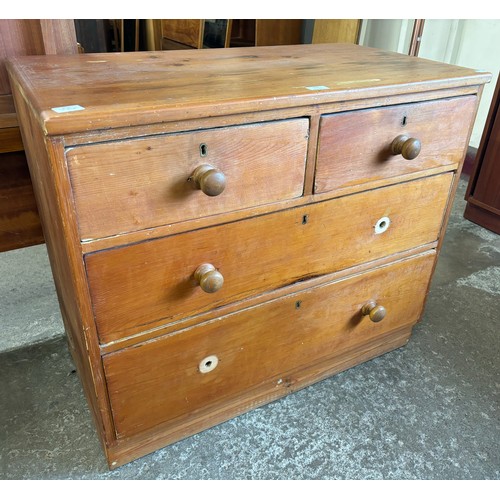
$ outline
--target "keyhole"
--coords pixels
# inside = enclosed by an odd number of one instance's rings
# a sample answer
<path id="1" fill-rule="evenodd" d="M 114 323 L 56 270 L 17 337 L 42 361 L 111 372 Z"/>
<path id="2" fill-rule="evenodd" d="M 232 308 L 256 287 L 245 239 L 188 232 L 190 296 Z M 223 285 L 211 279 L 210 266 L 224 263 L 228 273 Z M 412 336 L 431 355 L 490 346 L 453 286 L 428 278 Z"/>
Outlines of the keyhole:
<path id="1" fill-rule="evenodd" d="M 203 144 L 200 144 L 200 156 L 203 157 L 207 156 L 208 152 L 208 147 L 205 143 L 201 143 Z"/>
<path id="2" fill-rule="evenodd" d="M 404 116 L 401 123 L 403 125 L 401 126 L 406 126 L 407 122 L 407 116 Z"/>
<path id="3" fill-rule="evenodd" d="M 308 215 L 306 214 L 307 215 L 303 215 L 302 222 L 303 226 L 304 225 L 308 223 Z"/>

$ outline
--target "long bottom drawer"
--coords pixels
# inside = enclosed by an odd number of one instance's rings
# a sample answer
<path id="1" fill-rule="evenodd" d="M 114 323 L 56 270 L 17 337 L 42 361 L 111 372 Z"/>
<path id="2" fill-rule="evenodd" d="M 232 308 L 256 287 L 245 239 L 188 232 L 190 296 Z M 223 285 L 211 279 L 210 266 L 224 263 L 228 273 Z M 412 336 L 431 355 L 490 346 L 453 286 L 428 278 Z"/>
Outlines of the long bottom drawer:
<path id="1" fill-rule="evenodd" d="M 290 375 L 302 367 L 308 367 L 344 356 L 346 352 L 355 352 L 384 334 L 414 324 L 421 313 L 435 256 L 433 251 L 363 273 L 293 294 L 253 307 L 104 356 L 104 364 L 117 437 L 126 438 L 156 426 L 180 426 L 183 420 L 195 418 L 208 410 L 230 405 L 250 392 L 259 395 L 269 392 L 270 386 L 285 386 L 291 380 Z"/>

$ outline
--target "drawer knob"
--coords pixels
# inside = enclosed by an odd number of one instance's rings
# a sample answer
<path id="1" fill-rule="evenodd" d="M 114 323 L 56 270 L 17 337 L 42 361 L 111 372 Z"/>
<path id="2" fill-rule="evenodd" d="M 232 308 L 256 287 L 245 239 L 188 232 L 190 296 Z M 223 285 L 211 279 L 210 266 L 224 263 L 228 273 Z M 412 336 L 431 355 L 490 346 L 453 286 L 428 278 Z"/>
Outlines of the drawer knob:
<path id="1" fill-rule="evenodd" d="M 387 310 L 381 305 L 379 305 L 374 301 L 370 301 L 363 306 L 361 311 L 364 316 L 368 315 L 372 322 L 379 322 L 385 318 Z"/>
<path id="2" fill-rule="evenodd" d="M 209 196 L 218 196 L 223 192 L 226 186 L 226 177 L 222 171 L 210 165 L 201 165 L 195 169 L 190 179 L 192 179 L 197 189 L 201 189 L 202 192 Z"/>
<path id="3" fill-rule="evenodd" d="M 224 279 L 221 273 L 211 264 L 206 263 L 199 266 L 196 270 L 194 276 L 203 291 L 207 293 L 213 293 L 221 289 L 224 283 Z"/>
<path id="4" fill-rule="evenodd" d="M 404 158 L 408 160 L 412 160 L 416 158 L 419 154 L 421 150 L 421 143 L 418 139 L 409 137 L 405 135 L 400 135 L 394 139 L 391 145 L 391 150 L 394 155 L 398 155 L 401 154 Z"/>

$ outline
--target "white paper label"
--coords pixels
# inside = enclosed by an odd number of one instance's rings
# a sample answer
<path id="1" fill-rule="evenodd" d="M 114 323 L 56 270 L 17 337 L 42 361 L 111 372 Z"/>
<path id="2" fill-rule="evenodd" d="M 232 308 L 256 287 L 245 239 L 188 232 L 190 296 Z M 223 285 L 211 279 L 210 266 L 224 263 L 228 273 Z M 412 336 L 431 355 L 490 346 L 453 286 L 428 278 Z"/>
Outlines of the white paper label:
<path id="1" fill-rule="evenodd" d="M 305 87 L 309 90 L 328 90 L 329 88 L 329 87 L 319 85 L 321 86 L 315 86 Z"/>
<path id="2" fill-rule="evenodd" d="M 59 113 L 64 113 L 76 111 L 84 110 L 85 108 L 79 105 L 71 105 L 69 106 L 65 106 L 61 107 L 51 108 L 54 112 Z"/>

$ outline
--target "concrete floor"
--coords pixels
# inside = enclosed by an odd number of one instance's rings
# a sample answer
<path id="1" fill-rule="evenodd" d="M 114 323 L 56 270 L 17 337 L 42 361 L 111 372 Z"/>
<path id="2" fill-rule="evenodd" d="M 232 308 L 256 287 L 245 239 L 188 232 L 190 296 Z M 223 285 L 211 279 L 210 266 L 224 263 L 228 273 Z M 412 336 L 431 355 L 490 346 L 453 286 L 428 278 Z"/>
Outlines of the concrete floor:
<path id="1" fill-rule="evenodd" d="M 416 326 L 409 345 L 349 370 L 292 395 L 109 472 L 107 468 L 74 367 L 68 354 L 44 246 L 0 254 L 1 291 L 0 362 L 0 479 L 500 479 L 500 237 L 463 219 L 465 180 L 461 184 L 422 322 Z"/>

